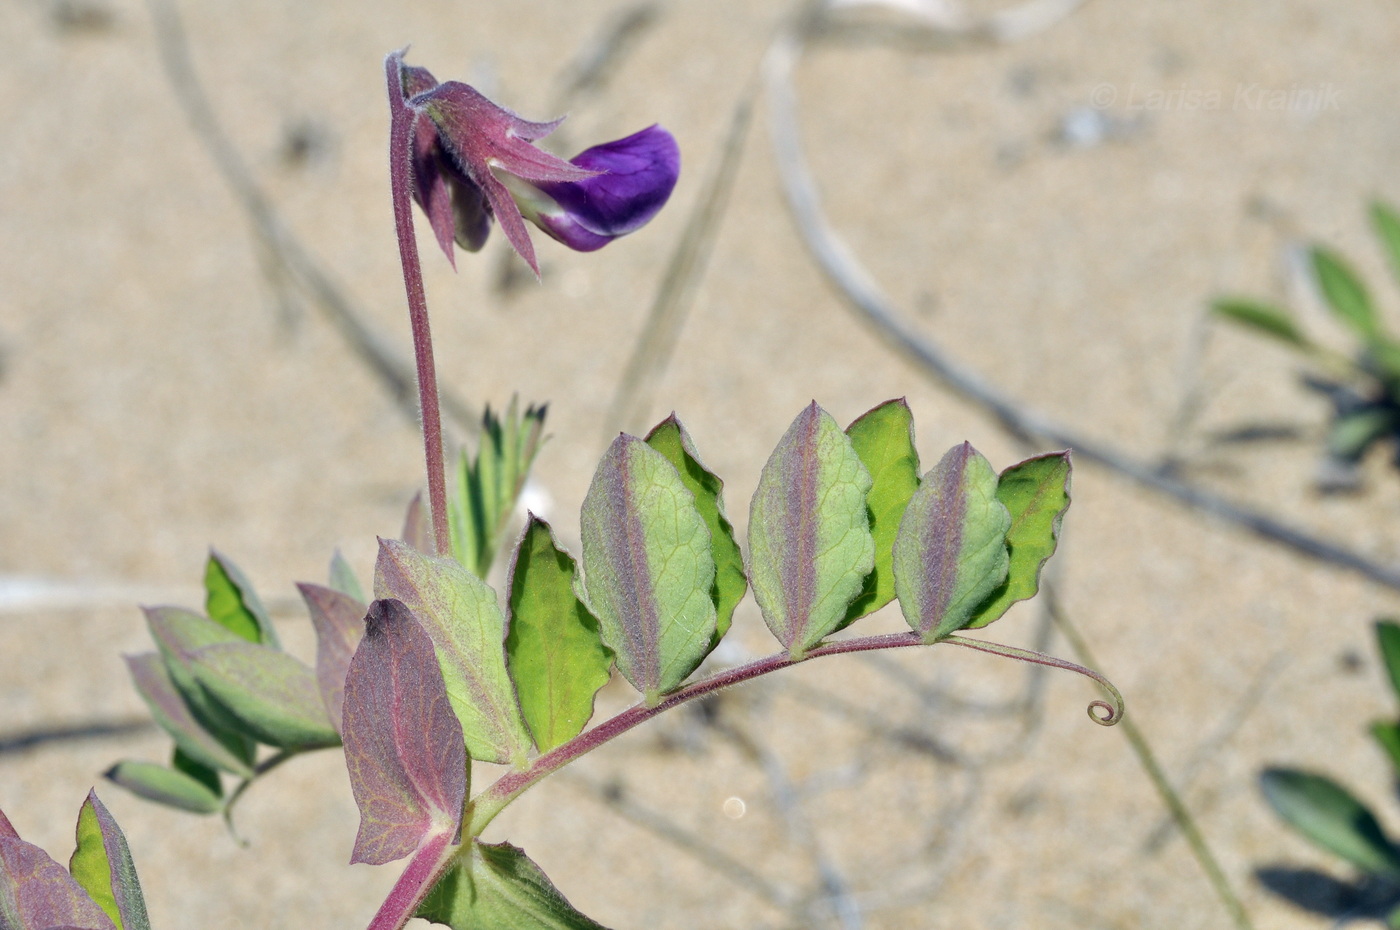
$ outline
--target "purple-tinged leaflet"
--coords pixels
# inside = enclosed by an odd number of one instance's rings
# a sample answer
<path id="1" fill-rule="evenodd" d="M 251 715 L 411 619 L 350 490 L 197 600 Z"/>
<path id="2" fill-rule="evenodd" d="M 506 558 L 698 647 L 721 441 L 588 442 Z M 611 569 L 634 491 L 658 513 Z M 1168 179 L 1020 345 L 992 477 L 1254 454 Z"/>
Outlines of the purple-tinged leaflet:
<path id="1" fill-rule="evenodd" d="M 404 65 L 401 52 L 389 56 L 389 67 L 398 69 L 403 104 L 411 112 L 414 125 L 410 158 L 414 175 L 413 198 L 425 212 L 443 251 L 454 264 L 452 244 L 473 252 L 485 245 L 493 216 L 514 248 L 538 274 L 533 246 L 523 221 L 527 218 L 552 237 L 578 251 L 592 251 L 646 224 L 668 200 L 678 178 L 680 155 L 673 136 L 655 125 L 625 138 L 588 149 L 568 162 L 533 146 L 563 121 L 531 122 L 492 102 L 469 85 L 454 81 L 440 83 L 425 69 Z"/>

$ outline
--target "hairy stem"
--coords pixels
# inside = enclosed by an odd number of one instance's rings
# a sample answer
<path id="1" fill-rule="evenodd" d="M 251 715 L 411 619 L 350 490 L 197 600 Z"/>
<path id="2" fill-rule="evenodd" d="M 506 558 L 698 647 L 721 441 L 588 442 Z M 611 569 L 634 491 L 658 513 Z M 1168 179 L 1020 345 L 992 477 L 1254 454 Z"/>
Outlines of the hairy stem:
<path id="1" fill-rule="evenodd" d="M 428 311 L 413 222 L 410 188 L 413 178 L 412 145 L 417 115 L 405 104 L 400 70 L 401 52 L 386 57 L 386 77 L 391 117 L 390 146 L 390 176 L 395 224 L 411 324 L 417 373 L 430 508 L 437 555 L 446 556 L 451 552 L 447 519 L 442 428 Z"/>
<path id="2" fill-rule="evenodd" d="M 538 758 L 526 769 L 504 775 L 470 802 L 464 836 L 473 838 L 479 835 L 496 815 L 522 793 L 542 779 L 603 744 L 664 712 L 689 701 L 794 665 L 801 661 L 832 655 L 924 645 L 916 633 L 909 632 L 849 639 L 825 644 L 808 651 L 802 660 L 794 660 L 785 652 L 772 655 L 693 683 L 665 696 L 653 706 L 637 704 Z M 944 641 L 1078 672 L 1087 675 L 1106 687 L 1115 698 L 1116 706 L 1098 700 L 1090 705 L 1090 717 L 1103 725 L 1115 724 L 1122 716 L 1122 700 L 1115 687 L 1101 675 L 1076 664 L 1037 653 L 959 637 L 950 637 Z M 1106 712 L 1103 716 L 1093 713 L 1096 706 Z"/>
<path id="3" fill-rule="evenodd" d="M 414 916 L 426 897 L 450 867 L 464 847 L 454 846 L 449 835 L 436 833 L 430 837 L 413 855 L 368 927 L 368 930 L 399 930 Z"/>

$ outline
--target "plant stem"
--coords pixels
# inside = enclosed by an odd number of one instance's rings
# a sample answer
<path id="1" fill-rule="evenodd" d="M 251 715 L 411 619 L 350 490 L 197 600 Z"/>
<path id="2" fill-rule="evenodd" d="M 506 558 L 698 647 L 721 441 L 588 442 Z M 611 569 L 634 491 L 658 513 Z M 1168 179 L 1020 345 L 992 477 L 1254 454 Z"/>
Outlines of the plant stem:
<path id="1" fill-rule="evenodd" d="M 1253 930 L 1253 923 L 1246 910 L 1180 794 L 1176 791 L 1156 757 L 1142 730 L 1130 719 L 1124 722 L 1123 731 L 1132 751 L 1187 842 L 1196 860 L 1237 930 Z M 1048 585 L 1042 593 L 1052 619 L 1078 657 L 1087 662 L 1096 662 L 1088 644 L 1066 613 L 1061 609 L 1057 592 Z"/>
<path id="2" fill-rule="evenodd" d="M 450 834 L 439 833 L 432 836 L 416 851 L 369 925 L 368 930 L 399 930 L 413 917 L 430 891 L 434 888 L 463 848 L 452 844 Z"/>
<path id="3" fill-rule="evenodd" d="M 227 828 L 241 845 L 247 845 L 238 835 L 234 827 L 232 818 L 233 808 L 256 779 L 299 754 L 303 750 L 283 749 L 256 765 L 251 776 L 242 780 L 230 795 L 224 805 L 222 813 Z"/>
<path id="4" fill-rule="evenodd" d="M 538 781 L 612 739 L 676 706 L 810 659 L 841 654 L 925 645 L 914 632 L 846 639 L 825 644 L 808 651 L 802 659 L 793 660 L 786 652 L 772 655 L 693 683 L 665 696 L 653 706 L 637 704 L 536 759 L 528 768 L 502 776 L 469 803 L 463 839 L 477 837 L 502 809 Z M 1090 705 L 1090 717 L 1099 723 L 1109 726 L 1122 717 L 1122 701 L 1117 691 L 1103 676 L 1076 664 L 1030 651 L 959 637 L 942 641 L 1086 674 L 1108 688 L 1118 702 L 1116 708 L 1099 700 Z M 1095 706 L 1107 709 L 1107 716 L 1101 717 L 1093 713 Z"/>
<path id="5" fill-rule="evenodd" d="M 404 101 L 400 70 L 401 52 L 386 57 L 386 76 L 391 118 L 390 142 L 389 146 L 391 187 L 396 231 L 405 285 L 414 345 L 430 507 L 437 555 L 445 556 L 451 552 L 446 509 L 445 465 L 440 411 L 427 304 L 413 222 L 410 188 L 413 178 L 412 147 L 417 115 Z"/>

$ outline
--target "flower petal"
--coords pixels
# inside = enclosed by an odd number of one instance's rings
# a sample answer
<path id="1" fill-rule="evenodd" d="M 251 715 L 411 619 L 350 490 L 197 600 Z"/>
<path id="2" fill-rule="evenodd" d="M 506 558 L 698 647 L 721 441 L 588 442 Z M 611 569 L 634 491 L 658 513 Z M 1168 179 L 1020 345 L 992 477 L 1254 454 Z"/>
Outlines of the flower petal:
<path id="1" fill-rule="evenodd" d="M 585 231 L 610 239 L 635 231 L 652 219 L 668 200 L 677 181 L 680 167 L 680 153 L 674 137 L 657 124 L 630 136 L 588 149 L 572 159 L 572 164 L 602 173 L 582 180 L 562 183 L 537 183 L 539 189 L 555 200 L 569 217 Z"/>
<path id="2" fill-rule="evenodd" d="M 455 228 L 451 193 L 439 165 L 442 159 L 437 141 L 437 131 L 430 119 L 420 116 L 416 120 L 412 153 L 413 197 L 428 218 L 439 245 L 455 268 L 455 259 L 452 248 Z"/>

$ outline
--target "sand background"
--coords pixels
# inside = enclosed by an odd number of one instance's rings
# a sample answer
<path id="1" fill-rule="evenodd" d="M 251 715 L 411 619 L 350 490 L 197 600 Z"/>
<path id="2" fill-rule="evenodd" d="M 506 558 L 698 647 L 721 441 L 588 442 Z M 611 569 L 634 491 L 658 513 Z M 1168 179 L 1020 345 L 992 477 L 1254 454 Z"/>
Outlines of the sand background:
<path id="1" fill-rule="evenodd" d="M 869 39 L 816 44 L 797 71 L 804 139 L 830 217 L 894 301 L 954 356 L 1041 412 L 1146 460 L 1178 457 L 1188 479 L 1388 561 L 1398 557 L 1400 484 L 1382 455 L 1368 460 L 1361 494 L 1319 497 L 1312 479 L 1326 405 L 1299 387 L 1294 356 L 1203 319 L 1208 298 L 1225 291 L 1287 298 L 1283 255 L 1304 237 L 1330 242 L 1355 261 L 1392 313 L 1396 296 L 1364 217 L 1369 197 L 1400 201 L 1400 73 L 1394 66 L 1400 11 L 1377 1 L 1141 4 L 1096 0 L 1045 33 L 1015 45 L 933 49 Z M 142 717 L 119 655 L 149 648 L 137 602 L 197 604 L 206 546 L 229 553 L 273 605 L 289 648 L 310 659 L 313 643 L 291 583 L 319 579 L 337 546 L 368 579 L 376 535 L 395 535 L 422 470 L 414 428 L 315 307 L 265 275 L 246 214 L 190 128 L 160 64 L 150 10 L 137 0 L 19 0 L 0 19 L 0 582 L 0 804 L 23 835 L 66 861 L 78 803 L 117 757 L 164 759 L 169 742 L 158 732 L 47 739 L 68 730 Z M 723 696 L 714 715 L 685 713 L 630 735 L 519 801 L 487 834 L 525 847 L 580 909 L 613 928 L 1211 928 L 1230 924 L 1121 736 L 1083 718 L 1090 687 L 1068 674 L 1045 677 L 1032 715 L 1005 712 L 1028 686 L 1024 670 L 958 649 L 872 660 L 834 659 Z M 793 416 L 814 397 L 844 424 L 887 397 L 908 396 L 925 465 L 967 438 L 1002 468 L 1025 452 L 981 410 L 936 385 L 855 319 L 805 254 L 782 202 L 761 100 L 718 239 L 675 355 L 631 423 L 609 421 L 609 403 L 672 251 L 787 1 L 662 2 L 600 90 L 575 96 L 556 150 L 567 153 L 660 121 L 678 136 L 686 165 L 673 202 L 646 231 L 587 256 L 538 238 L 544 283 L 500 289 L 505 244 L 497 234 L 481 257 L 424 255 L 441 378 L 468 402 L 549 401 L 551 438 L 536 469 L 560 537 L 574 546 L 579 501 L 610 433 L 679 411 L 709 465 L 725 477 L 740 530 L 761 464 Z M 1326 767 L 1374 802 L 1393 801 L 1388 769 L 1363 729 L 1394 707 L 1372 653 L 1371 620 L 1400 609 L 1395 592 L 1202 518 L 1101 468 L 1081 464 L 1055 573 L 1063 604 L 1125 696 L 1261 928 L 1328 925 L 1266 891 L 1254 873 L 1271 865 L 1344 871 L 1278 826 L 1254 786 L 1270 762 Z M 382 55 L 411 42 L 411 62 L 481 86 L 529 118 L 552 118 L 564 67 L 624 8 L 613 1 L 248 3 L 181 3 L 191 56 L 224 128 L 288 227 L 393 346 L 409 344 L 386 183 Z M 250 849 L 231 842 L 219 823 L 157 809 L 110 786 L 99 789 L 131 839 L 156 927 L 349 927 L 367 923 L 397 868 L 346 867 L 357 817 L 338 755 L 324 752 L 282 768 L 245 798 L 238 819 Z M 741 881 L 658 834 L 658 823 L 750 864 L 763 881 Z M 772 648 L 750 599 L 736 620 L 734 656 Z M 1030 645 L 1041 628 L 1035 607 L 1019 607 L 987 636 Z M 1220 445 L 1216 432 L 1261 424 L 1296 429 L 1300 440 Z M 841 925 L 822 904 L 822 869 L 859 912 Z M 616 684 L 601 699 L 611 709 L 631 700 Z M 899 628 L 887 610 L 867 630 Z M 1094 130 L 1073 145 L 1065 127 Z"/>

